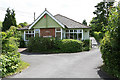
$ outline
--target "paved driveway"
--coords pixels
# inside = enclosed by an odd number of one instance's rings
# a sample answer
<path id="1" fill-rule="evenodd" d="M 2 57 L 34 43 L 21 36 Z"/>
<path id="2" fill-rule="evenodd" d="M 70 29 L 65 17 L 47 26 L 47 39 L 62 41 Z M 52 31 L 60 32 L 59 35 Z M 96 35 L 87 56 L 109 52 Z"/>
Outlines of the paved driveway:
<path id="1" fill-rule="evenodd" d="M 95 48 L 90 51 L 81 52 L 77 53 L 67 54 L 69 53 L 63 54 L 48 54 L 50 55 L 46 54 L 22 54 L 21 56 L 22 60 L 26 61 L 26 62 L 30 63 L 30 67 L 22 72 L 16 75 L 12 76 L 14 78 L 93 78 L 108 77 L 102 73 L 99 68 L 102 64 L 102 61 L 100 52 L 98 48 Z"/>

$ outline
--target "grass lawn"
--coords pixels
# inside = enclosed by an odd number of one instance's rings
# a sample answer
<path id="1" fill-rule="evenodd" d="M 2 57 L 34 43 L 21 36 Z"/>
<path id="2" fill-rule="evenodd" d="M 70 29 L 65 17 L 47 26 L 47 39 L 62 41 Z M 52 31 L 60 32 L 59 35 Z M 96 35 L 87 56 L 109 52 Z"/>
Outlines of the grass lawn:
<path id="1" fill-rule="evenodd" d="M 11 73 L 6 74 L 4 77 L 10 76 L 21 72 L 23 70 L 27 68 L 28 68 L 28 67 L 30 64 L 26 62 L 22 61 L 21 60 L 20 65 L 14 73 L 13 72 Z"/>

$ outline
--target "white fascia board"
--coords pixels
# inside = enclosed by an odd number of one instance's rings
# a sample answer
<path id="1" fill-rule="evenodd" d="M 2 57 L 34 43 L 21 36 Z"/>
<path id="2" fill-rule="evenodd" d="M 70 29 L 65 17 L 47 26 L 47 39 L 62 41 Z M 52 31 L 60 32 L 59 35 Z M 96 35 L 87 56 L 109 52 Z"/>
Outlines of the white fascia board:
<path id="1" fill-rule="evenodd" d="M 56 19 L 47 11 L 45 11 L 37 18 L 38 19 L 34 21 L 29 27 L 30 30 L 32 27 L 33 26 L 46 14 L 47 14 L 60 25 L 64 28 L 65 28 L 63 24 L 62 24 Z"/>

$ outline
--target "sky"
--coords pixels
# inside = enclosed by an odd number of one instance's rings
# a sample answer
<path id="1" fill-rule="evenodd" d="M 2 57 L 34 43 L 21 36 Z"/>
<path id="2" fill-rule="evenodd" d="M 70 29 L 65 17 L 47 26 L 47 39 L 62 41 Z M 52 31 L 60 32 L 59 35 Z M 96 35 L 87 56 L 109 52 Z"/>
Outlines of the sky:
<path id="1" fill-rule="evenodd" d="M 16 14 L 15 16 L 16 18 L 17 24 L 24 22 L 26 22 L 30 24 L 34 21 L 34 11 L 35 13 L 35 18 L 37 18 L 45 9 L 46 7 L 48 11 L 53 15 L 60 14 L 67 17 L 75 20 L 82 23 L 82 22 L 85 18 L 87 22 L 89 25 L 89 23 L 95 15 L 93 13 L 96 9 L 94 6 L 98 3 L 104 0 L 0 0 L 0 21 L 3 21 L 6 13 L 6 9 L 9 7 L 10 9 L 14 9 Z M 115 0 L 117 1 L 119 0 Z"/>

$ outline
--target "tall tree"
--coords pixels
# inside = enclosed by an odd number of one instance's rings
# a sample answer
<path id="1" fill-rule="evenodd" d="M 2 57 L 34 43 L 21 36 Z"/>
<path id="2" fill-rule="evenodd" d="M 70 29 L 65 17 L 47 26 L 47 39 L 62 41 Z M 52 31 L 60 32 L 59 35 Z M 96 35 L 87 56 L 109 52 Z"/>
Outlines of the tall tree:
<path id="1" fill-rule="evenodd" d="M 2 31 L 5 31 L 9 29 L 11 25 L 12 26 L 16 26 L 15 11 L 13 10 L 11 11 L 8 7 L 6 11 L 7 13 L 6 12 L 5 16 L 4 20 L 2 24 L 3 24 Z"/>
<path id="2" fill-rule="evenodd" d="M 104 27 L 108 25 L 109 9 L 112 5 L 113 7 L 114 2 L 101 2 L 99 3 L 94 7 L 98 9 L 93 12 L 93 13 L 97 16 L 92 19 L 95 19 L 91 21 L 91 26 L 92 24 L 93 23 L 98 24 L 95 26 L 100 28 L 99 29 L 98 31 L 103 31 L 104 28 L 106 28 Z"/>
<path id="3" fill-rule="evenodd" d="M 85 19 L 84 19 L 82 23 L 82 24 L 87 25 L 87 23 Z"/>

